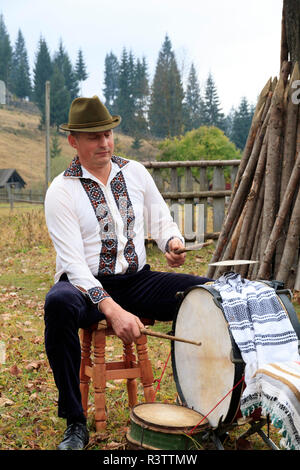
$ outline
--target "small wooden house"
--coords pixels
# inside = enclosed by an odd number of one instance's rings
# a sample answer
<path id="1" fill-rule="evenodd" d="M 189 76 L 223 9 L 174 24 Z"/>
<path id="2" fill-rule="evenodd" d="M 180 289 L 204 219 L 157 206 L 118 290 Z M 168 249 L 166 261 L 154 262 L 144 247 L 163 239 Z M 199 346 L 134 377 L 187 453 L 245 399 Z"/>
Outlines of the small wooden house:
<path id="1" fill-rule="evenodd" d="M 5 188 L 9 186 L 14 187 L 14 189 L 20 189 L 24 188 L 26 184 L 25 182 L 19 174 L 16 169 L 0 169 L 0 188 Z"/>

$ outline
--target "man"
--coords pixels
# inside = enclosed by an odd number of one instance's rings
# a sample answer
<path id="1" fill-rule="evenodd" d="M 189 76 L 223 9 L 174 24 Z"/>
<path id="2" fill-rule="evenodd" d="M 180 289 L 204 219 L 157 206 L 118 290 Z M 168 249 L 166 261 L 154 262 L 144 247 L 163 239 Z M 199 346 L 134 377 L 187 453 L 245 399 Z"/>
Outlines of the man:
<path id="1" fill-rule="evenodd" d="M 117 336 L 127 343 L 136 341 L 143 325 L 139 317 L 168 321 L 172 320 L 177 309 L 176 292 L 184 290 L 189 286 L 204 283 L 207 279 L 195 276 L 170 272 L 166 273 L 154 272 L 146 262 L 144 239 L 145 225 L 165 255 L 168 266 L 177 267 L 184 263 L 185 255 L 174 252 L 184 246 L 184 240 L 150 174 L 141 163 L 115 156 L 113 130 L 121 121 L 120 116 L 112 116 L 96 96 L 92 98 L 76 98 L 71 105 L 68 124 L 61 125 L 61 129 L 69 131 L 68 142 L 76 150 L 76 155 L 68 169 L 54 179 L 47 192 L 45 203 L 46 221 L 57 255 L 55 283 L 47 295 L 45 303 L 45 344 L 48 357 L 59 393 L 58 415 L 67 420 L 67 429 L 58 449 L 82 449 L 88 444 L 88 432 L 81 404 L 79 384 L 79 372 L 81 356 L 78 329 L 89 326 L 105 318 L 110 322 Z"/>

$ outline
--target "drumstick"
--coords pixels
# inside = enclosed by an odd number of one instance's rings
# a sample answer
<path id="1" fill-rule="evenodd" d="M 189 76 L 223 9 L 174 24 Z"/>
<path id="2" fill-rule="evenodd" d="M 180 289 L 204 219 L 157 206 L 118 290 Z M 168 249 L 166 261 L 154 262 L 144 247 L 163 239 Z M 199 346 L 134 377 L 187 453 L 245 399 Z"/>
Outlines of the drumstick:
<path id="1" fill-rule="evenodd" d="M 204 247 L 207 246 L 211 245 L 214 242 L 212 241 L 209 242 L 201 243 L 189 246 L 190 247 L 181 248 L 177 250 L 174 250 L 175 255 L 176 254 L 179 254 L 190 251 L 194 251 L 199 250 Z"/>
<path id="2" fill-rule="evenodd" d="M 196 342 L 182 338 L 177 337 L 157 332 L 152 331 L 145 328 L 141 328 L 140 330 L 142 334 L 143 334 L 160 338 L 167 339 L 174 341 L 176 341 L 183 342 L 200 346 L 201 344 L 201 342 Z"/>

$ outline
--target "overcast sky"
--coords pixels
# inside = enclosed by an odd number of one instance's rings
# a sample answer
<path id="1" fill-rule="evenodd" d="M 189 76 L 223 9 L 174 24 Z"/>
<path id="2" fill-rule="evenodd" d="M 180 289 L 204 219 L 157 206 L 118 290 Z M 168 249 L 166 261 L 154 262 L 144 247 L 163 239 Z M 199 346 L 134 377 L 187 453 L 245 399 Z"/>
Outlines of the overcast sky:
<path id="1" fill-rule="evenodd" d="M 20 28 L 24 36 L 32 71 L 40 35 L 44 37 L 52 55 L 57 49 L 61 38 L 73 64 L 75 64 L 78 50 L 82 49 L 89 76 L 83 85 L 83 96 L 91 96 L 96 94 L 102 98 L 104 62 L 105 55 L 111 51 L 120 59 L 123 47 L 132 51 L 135 57 L 146 57 L 151 79 L 154 73 L 159 51 L 166 35 L 170 38 L 180 68 L 186 78 L 192 61 L 196 68 L 200 84 L 203 88 L 209 72 L 213 75 L 224 112 L 229 112 L 231 106 L 237 106 L 244 95 L 253 104 L 269 77 L 278 75 L 279 68 L 282 0 L 115 0 L 110 2 L 102 0 L 0 0 L 0 8 L 13 46 Z"/>

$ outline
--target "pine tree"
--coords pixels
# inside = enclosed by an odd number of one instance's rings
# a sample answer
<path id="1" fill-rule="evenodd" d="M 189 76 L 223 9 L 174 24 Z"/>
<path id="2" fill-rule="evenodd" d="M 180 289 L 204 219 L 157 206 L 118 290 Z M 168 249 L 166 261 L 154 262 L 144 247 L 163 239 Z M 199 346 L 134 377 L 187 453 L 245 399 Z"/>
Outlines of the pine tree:
<path id="1" fill-rule="evenodd" d="M 148 130 L 147 113 L 148 108 L 149 88 L 149 83 L 147 69 L 147 65 L 145 57 L 141 59 L 143 60 L 137 59 L 134 69 L 133 85 L 132 89 L 134 102 L 134 113 L 135 117 L 134 130 L 134 134 L 137 138 L 141 136 L 145 136 Z"/>
<path id="2" fill-rule="evenodd" d="M 70 93 L 65 86 L 65 82 L 63 74 L 56 63 L 54 65 L 53 73 L 51 78 L 50 97 L 50 124 L 58 126 L 63 123 L 68 121 L 68 115 L 70 103 Z"/>
<path id="3" fill-rule="evenodd" d="M 112 52 L 106 55 L 105 59 L 104 72 L 104 87 L 103 91 L 105 100 L 105 104 L 112 114 L 117 114 L 116 106 L 116 102 L 119 91 L 119 63 L 117 58 Z"/>
<path id="4" fill-rule="evenodd" d="M 163 138 L 162 137 L 179 135 L 182 131 L 183 117 L 183 102 L 184 94 L 179 72 L 174 52 L 173 53 L 171 42 L 167 34 L 159 54 L 152 86 L 149 113 L 150 128 L 153 135 Z"/>
<path id="5" fill-rule="evenodd" d="M 120 127 L 122 131 L 126 134 L 132 134 L 134 127 L 134 101 L 132 92 L 133 88 L 134 70 L 134 61 L 132 53 L 128 53 L 124 47 L 122 54 L 120 62 L 119 74 L 118 95 L 116 100 L 116 104 L 118 112 L 122 117 L 122 122 Z"/>
<path id="6" fill-rule="evenodd" d="M 231 141 L 233 125 L 234 116 L 236 111 L 234 107 L 232 106 L 229 112 L 226 116 L 224 122 L 224 133 Z"/>
<path id="7" fill-rule="evenodd" d="M 31 83 L 29 67 L 28 58 L 24 38 L 20 29 L 18 35 L 13 52 L 12 59 L 12 63 L 10 75 L 10 91 L 15 94 L 19 98 L 23 98 L 30 97 L 32 92 L 31 87 Z"/>
<path id="8" fill-rule="evenodd" d="M 211 73 L 209 73 L 206 84 L 204 97 L 203 100 L 203 124 L 209 126 L 214 126 L 224 130 L 225 124 L 224 119 L 224 115 L 221 109 L 220 103 L 215 83 L 213 77 Z"/>
<path id="9" fill-rule="evenodd" d="M 9 79 L 11 66 L 12 56 L 12 49 L 9 36 L 5 25 L 4 18 L 3 14 L 0 14 L 0 80 L 4 81 L 7 87 L 9 87 Z"/>
<path id="10" fill-rule="evenodd" d="M 86 70 L 86 66 L 84 61 L 83 54 L 81 49 L 80 48 L 78 52 L 77 61 L 75 67 L 75 75 L 76 79 L 80 84 L 81 85 L 83 81 L 85 81 L 88 77 L 87 71 Z"/>
<path id="11" fill-rule="evenodd" d="M 37 105 L 41 112 L 42 122 L 44 122 L 45 116 L 45 85 L 46 81 L 50 81 L 52 74 L 53 68 L 49 51 L 46 41 L 41 37 L 39 41 L 38 48 L 36 55 L 34 70 L 33 83 L 33 97 L 34 101 Z"/>
<path id="12" fill-rule="evenodd" d="M 184 119 L 185 131 L 187 131 L 198 128 L 201 124 L 201 118 L 202 102 L 199 83 L 194 65 L 193 63 L 190 69 L 185 96 L 184 105 Z"/>
<path id="13" fill-rule="evenodd" d="M 233 118 L 231 135 L 230 138 L 236 145 L 239 149 L 243 150 L 246 142 L 253 115 L 253 111 L 250 107 L 246 97 L 243 97 L 238 108 L 235 112 Z"/>
<path id="14" fill-rule="evenodd" d="M 60 41 L 58 50 L 54 56 L 54 65 L 56 65 L 62 74 L 64 78 L 65 86 L 69 93 L 70 97 L 70 102 L 78 97 L 79 91 L 79 86 L 78 81 L 76 77 L 76 73 L 73 68 L 71 61 L 68 54 L 65 50 L 62 41 Z"/>

